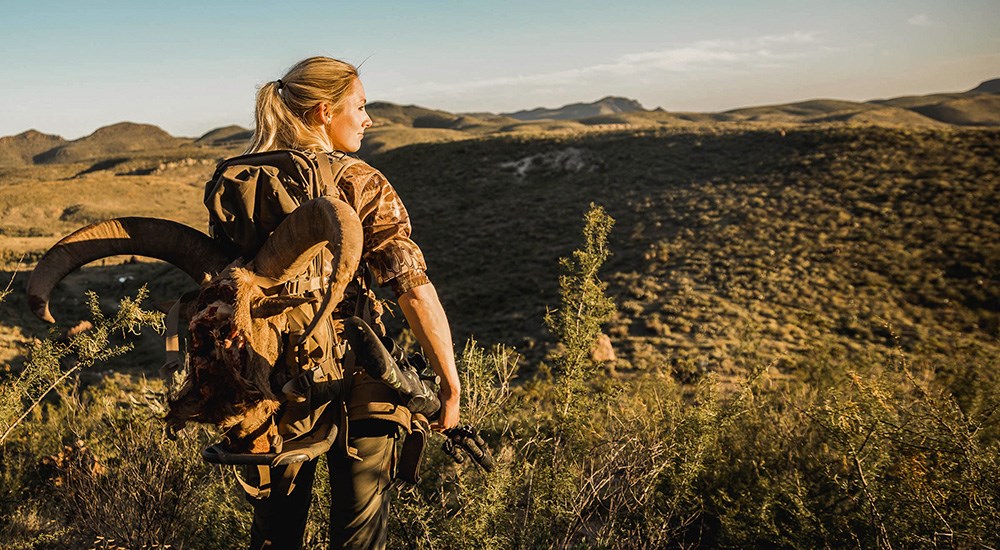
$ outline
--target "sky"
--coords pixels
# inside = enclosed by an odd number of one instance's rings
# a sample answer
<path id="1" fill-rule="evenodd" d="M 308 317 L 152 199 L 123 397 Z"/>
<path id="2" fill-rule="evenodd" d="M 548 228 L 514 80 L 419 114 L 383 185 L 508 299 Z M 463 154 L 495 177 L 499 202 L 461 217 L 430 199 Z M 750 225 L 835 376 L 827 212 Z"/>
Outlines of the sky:
<path id="1" fill-rule="evenodd" d="M 75 140 L 105 125 L 126 121 L 155 124 L 174 135 L 194 137 L 229 123 L 251 127 L 255 88 L 278 78 L 299 59 L 324 54 L 359 65 L 369 101 L 388 101 L 456 112 L 501 112 L 595 101 L 610 94 L 639 100 L 646 108 L 706 112 L 819 98 L 862 100 L 969 90 L 982 81 L 1000 77 L 1000 0 L 740 0 L 716 1 L 466 0 L 354 1 L 90 1 L 0 0 L 0 137 L 33 129 Z"/>

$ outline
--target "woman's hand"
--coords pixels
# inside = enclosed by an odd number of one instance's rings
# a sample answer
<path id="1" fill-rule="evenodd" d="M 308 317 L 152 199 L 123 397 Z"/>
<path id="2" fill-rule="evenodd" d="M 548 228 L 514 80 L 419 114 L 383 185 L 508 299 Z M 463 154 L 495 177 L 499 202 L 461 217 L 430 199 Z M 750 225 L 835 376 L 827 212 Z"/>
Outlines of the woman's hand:
<path id="1" fill-rule="evenodd" d="M 434 287 L 430 282 L 416 287 L 399 296 L 398 302 L 419 344 L 426 355 L 431 366 L 441 379 L 441 387 L 439 394 L 441 409 L 438 419 L 431 427 L 438 431 L 455 427 L 459 424 L 461 389 L 456 366 L 449 324 Z"/>
<path id="2" fill-rule="evenodd" d="M 439 392 L 439 398 L 441 402 L 441 408 L 438 418 L 430 427 L 436 431 L 443 431 L 443 430 L 456 427 L 459 423 L 460 419 L 460 394 L 448 392 L 447 393 L 443 387 Z"/>

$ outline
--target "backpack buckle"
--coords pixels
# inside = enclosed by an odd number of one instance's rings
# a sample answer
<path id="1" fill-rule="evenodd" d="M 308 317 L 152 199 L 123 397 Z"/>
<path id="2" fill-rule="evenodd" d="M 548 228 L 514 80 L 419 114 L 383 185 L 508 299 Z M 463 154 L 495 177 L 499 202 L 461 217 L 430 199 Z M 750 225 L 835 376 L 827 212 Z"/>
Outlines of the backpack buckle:
<path id="1" fill-rule="evenodd" d="M 327 278 L 320 276 L 315 277 L 301 278 L 287 281 L 282 286 L 280 294 L 294 296 L 303 295 L 312 292 L 324 290 L 326 288 Z"/>

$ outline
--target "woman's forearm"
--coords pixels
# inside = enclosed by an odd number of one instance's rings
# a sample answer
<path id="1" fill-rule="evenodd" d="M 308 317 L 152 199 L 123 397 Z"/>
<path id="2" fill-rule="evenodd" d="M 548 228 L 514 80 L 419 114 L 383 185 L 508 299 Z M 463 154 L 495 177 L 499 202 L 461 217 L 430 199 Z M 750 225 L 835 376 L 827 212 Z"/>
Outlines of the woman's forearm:
<path id="1" fill-rule="evenodd" d="M 440 429 L 452 428 L 459 424 L 460 384 L 457 372 L 450 329 L 447 318 L 434 287 L 430 282 L 413 288 L 400 296 L 398 302 L 417 340 L 427 357 L 432 367 L 441 379 L 440 397 L 442 402 L 441 414 L 435 426 Z"/>

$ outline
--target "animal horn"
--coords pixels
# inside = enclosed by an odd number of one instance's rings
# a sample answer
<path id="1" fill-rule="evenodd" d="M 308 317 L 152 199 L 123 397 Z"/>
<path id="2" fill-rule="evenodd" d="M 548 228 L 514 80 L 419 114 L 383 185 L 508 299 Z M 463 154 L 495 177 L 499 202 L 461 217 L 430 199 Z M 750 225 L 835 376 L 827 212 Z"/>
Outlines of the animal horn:
<path id="1" fill-rule="evenodd" d="M 82 228 L 63 238 L 45 253 L 32 272 L 27 285 L 29 306 L 37 317 L 50 323 L 55 321 L 49 310 L 49 300 L 52 289 L 67 275 L 88 262 L 111 256 L 128 254 L 151 257 L 165 261 L 181 269 L 200 284 L 207 275 L 213 275 L 232 261 L 207 235 L 180 223 L 156 218 L 125 217 L 98 222 Z"/>
<path id="2" fill-rule="evenodd" d="M 355 273 L 360 261 L 363 243 L 363 235 L 361 223 L 353 208 L 343 201 L 329 197 L 322 197 L 303 203 L 278 226 L 264 244 L 248 267 L 258 276 L 277 284 L 290 280 L 304 271 L 308 264 L 326 245 L 334 253 L 332 281 L 339 282 L 332 291 L 334 303 L 339 303 L 344 289 Z"/>

